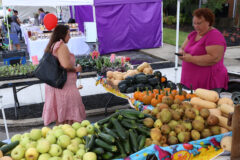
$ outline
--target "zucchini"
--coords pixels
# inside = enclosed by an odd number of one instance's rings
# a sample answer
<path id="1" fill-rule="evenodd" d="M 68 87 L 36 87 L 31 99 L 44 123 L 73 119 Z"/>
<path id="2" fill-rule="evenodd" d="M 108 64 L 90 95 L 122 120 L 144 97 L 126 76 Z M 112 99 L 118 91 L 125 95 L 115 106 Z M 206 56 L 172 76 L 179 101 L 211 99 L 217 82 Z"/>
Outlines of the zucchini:
<path id="1" fill-rule="evenodd" d="M 129 133 L 130 132 L 126 131 L 127 138 L 123 141 L 123 145 L 124 147 L 125 153 L 130 154 L 131 152 L 130 144 L 129 139 Z"/>
<path id="2" fill-rule="evenodd" d="M 139 125 L 137 128 L 137 130 L 147 136 L 150 136 L 150 131 L 143 127 Z"/>
<path id="3" fill-rule="evenodd" d="M 137 128 L 137 125 L 136 124 L 132 124 L 127 121 L 121 121 L 121 123 L 123 126 L 124 127 L 128 129 L 132 129 Z"/>
<path id="4" fill-rule="evenodd" d="M 112 136 L 102 132 L 97 135 L 103 140 L 108 143 L 114 143 L 115 142 L 115 138 Z"/>
<path id="5" fill-rule="evenodd" d="M 0 142 L 0 147 L 1 147 L 6 144 L 7 143 L 5 143 L 1 141 Z"/>
<path id="6" fill-rule="evenodd" d="M 113 153 L 109 152 L 107 152 L 103 154 L 102 157 L 104 160 L 112 159 L 113 155 Z"/>
<path id="7" fill-rule="evenodd" d="M 112 136 L 116 139 L 119 139 L 119 136 L 112 130 L 106 127 L 102 129 L 104 130 L 103 131 L 108 134 Z"/>
<path id="8" fill-rule="evenodd" d="M 108 127 L 106 128 L 111 128 L 112 126 L 111 122 L 107 122 L 109 123 L 105 123 L 103 126 L 103 128 Z"/>
<path id="9" fill-rule="evenodd" d="M 126 154 L 123 147 L 119 141 L 117 141 L 117 145 L 118 149 L 123 157 L 124 159 L 124 155 L 126 158 Z"/>
<path id="10" fill-rule="evenodd" d="M 126 134 L 124 129 L 118 121 L 117 119 L 113 118 L 111 119 L 113 126 L 114 124 L 114 127 L 117 131 L 117 133 L 122 140 L 124 140 L 126 138 Z"/>
<path id="11" fill-rule="evenodd" d="M 146 136 L 143 135 L 139 136 L 140 138 L 139 142 L 138 140 L 139 143 L 138 150 L 140 150 L 144 147 L 146 139 Z"/>
<path id="12" fill-rule="evenodd" d="M 103 125 L 103 124 L 108 122 L 112 117 L 116 117 L 120 114 L 117 112 L 114 113 L 108 117 L 104 119 L 100 120 L 96 123 L 98 123 L 98 125 Z"/>
<path id="13" fill-rule="evenodd" d="M 129 129 L 129 134 L 130 140 L 132 147 L 133 151 L 136 152 L 138 151 L 138 148 L 136 136 L 132 129 Z"/>
<path id="14" fill-rule="evenodd" d="M 104 149 L 100 147 L 96 147 L 98 148 L 94 148 L 92 151 L 99 155 L 103 155 L 101 154 L 105 153 Z"/>
<path id="15" fill-rule="evenodd" d="M 7 144 L 1 147 L 0 150 L 3 154 L 3 155 L 8 152 L 12 150 L 14 148 L 19 144 L 19 141 L 15 141 L 9 144 Z"/>
<path id="16" fill-rule="evenodd" d="M 123 112 L 119 113 L 125 117 L 125 118 L 133 120 L 137 120 L 138 118 L 133 115 Z"/>
<path id="17" fill-rule="evenodd" d="M 123 117 L 120 113 L 118 116 L 118 120 L 122 120 L 123 118 Z"/>
<path id="18" fill-rule="evenodd" d="M 108 150 L 106 151 L 115 152 L 117 151 L 117 146 L 111 145 L 105 142 L 100 139 L 96 138 L 98 139 L 95 139 L 95 144 L 96 142 L 97 146 L 102 147 L 102 148 Z"/>
<path id="19" fill-rule="evenodd" d="M 94 135 L 92 135 L 88 142 L 85 146 L 86 150 L 87 151 L 91 150 L 93 148 L 95 139 L 97 137 Z"/>
<path id="20" fill-rule="evenodd" d="M 131 109 L 125 109 L 120 111 L 121 113 L 125 112 L 124 113 L 132 115 L 139 118 L 144 118 L 144 113 L 142 113 L 142 112 Z"/>

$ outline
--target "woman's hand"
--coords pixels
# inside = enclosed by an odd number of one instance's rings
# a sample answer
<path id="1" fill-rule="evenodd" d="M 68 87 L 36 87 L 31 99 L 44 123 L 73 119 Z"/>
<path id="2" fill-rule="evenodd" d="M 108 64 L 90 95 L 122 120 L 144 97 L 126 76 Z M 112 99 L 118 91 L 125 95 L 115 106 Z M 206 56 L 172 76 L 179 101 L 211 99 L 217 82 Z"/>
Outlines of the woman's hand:
<path id="1" fill-rule="evenodd" d="M 80 65 L 75 68 L 76 72 L 82 72 L 82 67 Z"/>
<path id="2" fill-rule="evenodd" d="M 178 59 L 181 59 L 183 61 L 187 62 L 191 62 L 191 60 L 193 56 L 192 55 L 187 53 L 182 49 L 180 49 L 179 53 L 183 55 L 178 57 L 180 58 Z"/>

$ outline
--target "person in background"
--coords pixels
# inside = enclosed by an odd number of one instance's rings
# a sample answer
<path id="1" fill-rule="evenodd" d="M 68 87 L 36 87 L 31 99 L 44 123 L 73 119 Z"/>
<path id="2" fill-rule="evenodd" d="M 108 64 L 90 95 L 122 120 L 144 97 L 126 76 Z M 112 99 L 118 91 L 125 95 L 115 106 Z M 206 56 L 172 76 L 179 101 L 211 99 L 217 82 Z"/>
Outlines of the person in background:
<path id="1" fill-rule="evenodd" d="M 18 50 L 20 50 L 20 44 L 19 39 L 17 34 L 20 29 L 19 25 L 15 22 L 13 22 L 11 17 L 7 17 L 8 24 L 7 26 L 7 22 L 3 22 L 2 28 L 2 32 L 5 34 L 5 38 L 4 43 L 9 45 L 10 46 L 10 50 L 14 50 L 13 49 L 12 43 L 17 49 Z M 11 43 L 9 44 L 9 36 L 10 36 L 10 39 Z M 10 35 L 9 35 L 8 34 L 8 28 L 9 30 Z"/>
<path id="2" fill-rule="evenodd" d="M 35 26 L 39 26 L 39 17 L 38 19 L 39 15 L 40 14 L 36 13 L 34 15 L 34 20 L 33 25 Z"/>
<path id="3" fill-rule="evenodd" d="M 76 86 L 77 77 L 76 73 L 82 71 L 81 66 L 75 67 L 75 59 L 74 54 L 71 53 L 66 45 L 70 38 L 70 31 L 68 26 L 64 25 L 58 25 L 54 30 L 52 34 L 49 42 L 45 50 L 45 53 L 51 53 L 58 58 L 61 66 L 67 70 L 67 80 L 64 85 L 63 89 L 58 89 L 50 86 L 46 84 L 45 89 L 45 102 L 42 117 L 44 121 L 44 125 L 47 125 L 55 121 L 56 125 L 63 124 L 71 124 L 74 122 L 80 122 L 86 118 L 85 109 L 81 96 Z"/>
<path id="4" fill-rule="evenodd" d="M 44 8 L 40 8 L 38 9 L 39 17 L 39 23 L 43 25 L 43 20 L 45 15 L 46 15 L 43 9 Z"/>
<path id="5" fill-rule="evenodd" d="M 193 89 L 201 88 L 214 90 L 220 93 L 221 90 L 223 89 L 227 90 L 228 86 L 228 73 L 226 68 L 224 65 L 224 56 L 226 49 L 226 42 L 222 34 L 217 29 L 213 27 L 215 17 L 213 13 L 210 9 L 206 8 L 201 8 L 193 11 L 193 26 L 195 30 L 188 35 L 181 48 L 179 53 L 183 55 L 178 57 L 182 60 L 182 69 L 181 82 L 185 87 L 190 88 L 191 84 L 192 84 Z"/>
<path id="6" fill-rule="evenodd" d="M 17 10 L 13 10 L 13 12 L 12 21 L 19 25 L 20 28 L 21 23 L 22 23 L 18 17 L 18 11 Z M 22 33 L 21 28 L 17 33 L 17 35 L 19 35 L 21 41 L 22 39 Z"/>

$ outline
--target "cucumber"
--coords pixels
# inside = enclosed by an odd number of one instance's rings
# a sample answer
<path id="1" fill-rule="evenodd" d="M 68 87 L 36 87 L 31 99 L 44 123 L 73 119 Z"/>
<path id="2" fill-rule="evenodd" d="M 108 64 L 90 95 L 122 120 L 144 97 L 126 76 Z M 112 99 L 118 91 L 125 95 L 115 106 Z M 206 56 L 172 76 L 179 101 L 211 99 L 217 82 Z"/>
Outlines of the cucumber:
<path id="1" fill-rule="evenodd" d="M 120 150 L 121 155 L 124 156 L 126 156 L 126 154 L 122 145 L 119 141 L 116 142 L 119 152 Z M 123 157 L 123 158 L 124 158 L 125 157 Z"/>
<path id="2" fill-rule="evenodd" d="M 0 150 L 3 154 L 3 155 L 8 152 L 12 150 L 14 148 L 19 144 L 19 141 L 15 141 L 9 144 L 7 144 L 1 147 Z"/>
<path id="3" fill-rule="evenodd" d="M 86 150 L 87 151 L 91 150 L 93 148 L 95 139 L 97 137 L 94 135 L 92 135 L 88 142 L 85 146 Z"/>
<path id="4" fill-rule="evenodd" d="M 121 125 L 116 118 L 111 118 L 111 121 L 114 126 L 114 127 L 117 131 L 117 133 L 122 140 L 124 140 L 126 138 L 126 134 L 124 129 Z"/>
<path id="5" fill-rule="evenodd" d="M 142 135 L 138 137 L 140 137 L 140 141 L 139 139 L 138 143 L 139 141 L 138 150 L 140 150 L 144 147 L 146 139 L 146 136 Z"/>
<path id="6" fill-rule="evenodd" d="M 128 135 L 127 137 L 123 142 L 123 144 L 125 152 L 126 153 L 129 155 L 131 153 L 131 149 L 129 140 L 129 133 L 128 130 L 126 134 Z"/>
<path id="7" fill-rule="evenodd" d="M 143 113 L 139 111 L 137 111 L 133 109 L 123 109 L 125 110 L 121 110 L 121 112 L 125 112 L 126 113 L 134 116 L 140 118 L 144 118 L 144 113 Z"/>
<path id="8" fill-rule="evenodd" d="M 118 120 L 122 120 L 123 118 L 123 117 L 120 113 L 118 116 Z"/>
<path id="9" fill-rule="evenodd" d="M 112 123 L 110 122 L 106 123 L 103 125 L 103 128 L 108 127 L 106 128 L 111 128 L 112 127 Z"/>
<path id="10" fill-rule="evenodd" d="M 105 142 L 100 139 L 96 138 L 98 139 L 95 139 L 95 144 L 96 142 L 97 146 L 101 147 L 107 150 L 108 151 L 112 152 L 116 152 L 117 150 L 117 146 L 111 145 Z"/>
<path id="11" fill-rule="evenodd" d="M 103 140 L 108 143 L 114 143 L 115 142 L 115 138 L 113 136 L 106 134 L 102 132 L 97 135 Z"/>
<path id="12" fill-rule="evenodd" d="M 119 136 L 112 130 L 106 127 L 104 129 L 103 127 L 103 131 L 107 134 L 111 135 L 112 136 L 116 139 L 119 139 Z"/>
<path id="13" fill-rule="evenodd" d="M 5 143 L 1 141 L 0 142 L 0 147 L 1 147 L 6 144 L 7 143 Z"/>
<path id="14" fill-rule="evenodd" d="M 100 147 L 96 147 L 98 148 L 94 148 L 92 151 L 99 155 L 103 155 L 101 154 L 105 153 L 104 149 Z"/>
<path id="15" fill-rule="evenodd" d="M 109 152 L 107 152 L 103 154 L 102 157 L 104 160 L 112 159 L 113 155 L 113 153 Z"/>
<path id="16" fill-rule="evenodd" d="M 147 136 L 150 136 L 150 131 L 140 126 L 139 125 L 136 129 L 140 132 Z"/>
<path id="17" fill-rule="evenodd" d="M 138 151 L 138 148 L 136 136 L 132 129 L 129 129 L 129 134 L 130 140 L 132 147 L 133 151 L 136 152 Z"/>
<path id="18" fill-rule="evenodd" d="M 124 127 L 128 129 L 132 129 L 137 128 L 137 125 L 136 124 L 132 124 L 126 121 L 121 121 L 121 123 L 123 126 Z"/>
<path id="19" fill-rule="evenodd" d="M 137 120 L 138 118 L 136 116 L 123 112 L 119 113 L 125 117 L 125 118 L 133 120 Z"/>
<path id="20" fill-rule="evenodd" d="M 88 136 L 84 136 L 83 138 L 85 142 L 85 146 L 86 145 L 89 143 L 90 137 Z"/>
<path id="21" fill-rule="evenodd" d="M 100 120 L 96 123 L 98 123 L 98 125 L 103 125 L 103 124 L 108 122 L 112 117 L 116 117 L 120 114 L 117 112 L 114 113 L 108 117 L 104 119 Z"/>

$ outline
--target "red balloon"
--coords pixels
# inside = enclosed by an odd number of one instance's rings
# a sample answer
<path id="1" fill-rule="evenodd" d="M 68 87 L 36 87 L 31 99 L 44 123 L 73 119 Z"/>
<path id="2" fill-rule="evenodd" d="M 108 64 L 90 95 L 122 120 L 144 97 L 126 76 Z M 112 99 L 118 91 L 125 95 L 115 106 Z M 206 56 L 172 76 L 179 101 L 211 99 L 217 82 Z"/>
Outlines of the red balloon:
<path id="1" fill-rule="evenodd" d="M 53 14 L 49 13 L 50 14 L 45 15 L 43 21 L 45 26 L 47 30 L 51 30 L 55 28 L 57 25 L 57 21 L 58 21 L 57 17 Z"/>
<path id="2" fill-rule="evenodd" d="M 9 7 L 8 11 L 11 12 L 11 9 Z"/>

